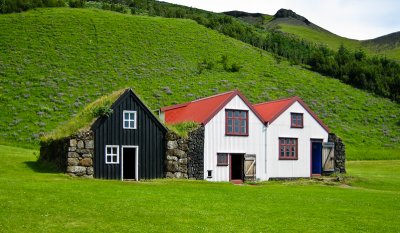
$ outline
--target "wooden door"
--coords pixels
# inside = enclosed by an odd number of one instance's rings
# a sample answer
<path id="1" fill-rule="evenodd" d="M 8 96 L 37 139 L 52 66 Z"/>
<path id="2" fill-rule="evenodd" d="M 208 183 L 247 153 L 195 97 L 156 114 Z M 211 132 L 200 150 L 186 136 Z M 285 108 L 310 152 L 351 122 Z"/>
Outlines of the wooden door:
<path id="1" fill-rule="evenodd" d="M 246 154 L 244 157 L 244 175 L 245 181 L 255 181 L 256 179 L 256 155 Z"/>

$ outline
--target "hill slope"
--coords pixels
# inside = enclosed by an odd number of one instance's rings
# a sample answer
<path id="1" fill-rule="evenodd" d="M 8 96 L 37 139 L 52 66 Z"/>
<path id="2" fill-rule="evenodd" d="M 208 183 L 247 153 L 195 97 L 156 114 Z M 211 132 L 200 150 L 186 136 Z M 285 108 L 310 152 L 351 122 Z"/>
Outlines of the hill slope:
<path id="1" fill-rule="evenodd" d="M 326 45 L 330 48 L 336 51 L 340 46 L 342 44 L 349 49 L 354 50 L 361 48 L 371 55 L 383 55 L 396 60 L 400 60 L 400 41 L 399 32 L 387 35 L 370 40 L 363 41 L 346 38 L 335 34 L 311 22 L 304 17 L 297 14 L 291 10 L 281 9 L 273 16 L 257 13 L 252 14 L 244 12 L 233 11 L 229 12 L 225 12 L 225 14 L 235 17 L 247 22 L 264 28 L 268 30 L 273 29 L 277 29 L 287 33 L 296 35 L 304 39 L 317 43 L 322 43 Z"/>
<path id="2" fill-rule="evenodd" d="M 371 152 L 380 153 L 381 159 L 390 158 L 400 158 L 400 106 L 386 99 L 377 97 L 343 84 L 337 80 L 328 78 L 298 67 L 291 66 L 285 62 L 278 62 L 267 53 L 198 25 L 195 21 L 124 15 L 107 11 L 59 8 L 60 9 L 41 9 L 19 14 L 1 15 L 0 20 L 0 94 L 0 140 L 4 143 L 31 147 L 37 145 L 39 134 L 54 129 L 58 124 L 67 120 L 94 99 L 124 87 L 132 87 L 152 109 L 238 88 L 254 103 L 296 95 L 301 96 L 331 129 L 344 139 L 348 146 L 352 159 L 376 159 L 377 155 Z M 242 67 L 238 72 L 226 71 L 220 63 L 222 55 L 227 56 L 229 65 L 236 64 Z M 212 63 L 211 69 L 203 68 L 204 63 Z"/>

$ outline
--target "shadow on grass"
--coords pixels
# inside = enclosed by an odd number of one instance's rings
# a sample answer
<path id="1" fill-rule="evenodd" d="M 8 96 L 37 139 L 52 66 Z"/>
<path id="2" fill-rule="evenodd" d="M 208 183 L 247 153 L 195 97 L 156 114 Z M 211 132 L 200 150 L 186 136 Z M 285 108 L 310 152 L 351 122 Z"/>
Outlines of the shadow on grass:
<path id="1" fill-rule="evenodd" d="M 42 173 L 61 173 L 63 172 L 59 169 L 53 164 L 47 162 L 37 161 L 25 161 L 24 163 L 32 170 L 35 172 Z"/>

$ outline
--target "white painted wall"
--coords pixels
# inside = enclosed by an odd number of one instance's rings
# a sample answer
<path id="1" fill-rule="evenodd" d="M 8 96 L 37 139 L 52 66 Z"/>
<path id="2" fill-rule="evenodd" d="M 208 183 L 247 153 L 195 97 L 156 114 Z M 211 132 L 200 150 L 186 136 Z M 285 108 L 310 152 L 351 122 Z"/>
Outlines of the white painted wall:
<path id="1" fill-rule="evenodd" d="M 311 151 L 310 139 L 322 139 L 326 143 L 328 139 L 328 133 L 298 102 L 295 102 L 283 113 L 268 126 L 267 137 L 267 169 L 268 179 L 272 177 L 310 177 L 311 161 Z M 279 160 L 279 137 L 298 138 L 298 160 Z M 291 112 L 298 113 L 303 113 L 303 128 L 291 128 Z"/>
<path id="2" fill-rule="evenodd" d="M 256 178 L 262 180 L 266 180 L 267 178 L 265 171 L 266 166 L 265 163 L 265 155 L 266 127 L 249 108 L 239 96 L 235 96 L 232 100 L 211 119 L 205 126 L 204 157 L 204 179 L 211 181 L 229 181 L 230 169 L 229 171 L 230 166 L 217 166 L 217 153 L 233 153 L 256 154 Z M 249 136 L 225 136 L 225 109 L 249 110 Z M 212 170 L 212 178 L 207 178 L 207 170 Z"/>

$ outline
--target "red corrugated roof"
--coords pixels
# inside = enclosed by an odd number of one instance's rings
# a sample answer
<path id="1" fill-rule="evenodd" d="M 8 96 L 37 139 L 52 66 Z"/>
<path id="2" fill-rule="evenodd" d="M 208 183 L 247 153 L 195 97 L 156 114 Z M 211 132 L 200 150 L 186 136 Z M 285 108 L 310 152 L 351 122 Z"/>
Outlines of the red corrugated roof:
<path id="1" fill-rule="evenodd" d="M 166 123 L 171 124 L 179 123 L 187 121 L 193 121 L 204 125 L 217 113 L 232 99 L 237 95 L 241 98 L 256 115 L 262 122 L 262 118 L 253 107 L 249 102 L 237 89 L 233 91 L 227 92 L 186 103 L 182 104 L 175 105 L 167 107 L 161 108 L 161 111 L 164 112 L 165 120 Z"/>
<path id="2" fill-rule="evenodd" d="M 266 121 L 270 123 L 274 120 L 285 110 L 295 101 L 292 100 L 296 97 L 292 97 L 290 98 L 266 102 L 253 105 L 254 107 L 263 118 Z"/>
<path id="3" fill-rule="evenodd" d="M 294 97 L 278 100 L 266 102 L 253 105 L 257 112 L 262 116 L 263 120 L 269 123 L 270 124 L 277 118 L 294 103 L 296 102 L 296 101 L 300 103 L 315 120 L 329 133 L 329 129 L 316 115 L 299 97 L 296 96 Z"/>

